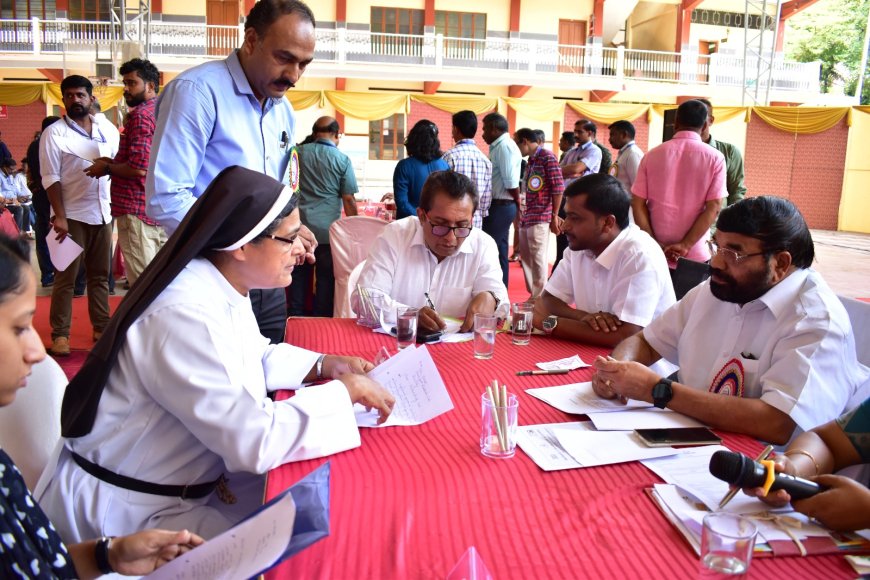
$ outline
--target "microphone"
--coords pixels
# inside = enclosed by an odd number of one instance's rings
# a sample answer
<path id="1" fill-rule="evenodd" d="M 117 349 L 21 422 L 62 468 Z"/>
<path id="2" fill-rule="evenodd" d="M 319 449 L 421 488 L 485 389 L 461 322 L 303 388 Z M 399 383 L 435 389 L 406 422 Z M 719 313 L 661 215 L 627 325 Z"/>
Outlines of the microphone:
<path id="1" fill-rule="evenodd" d="M 764 487 L 768 477 L 768 467 L 742 454 L 721 450 L 714 453 L 711 458 L 709 468 L 711 474 L 717 478 L 740 488 L 747 488 Z M 783 489 L 791 496 L 792 500 L 799 500 L 808 498 L 822 491 L 826 488 L 814 482 L 777 471 L 769 491 Z"/>

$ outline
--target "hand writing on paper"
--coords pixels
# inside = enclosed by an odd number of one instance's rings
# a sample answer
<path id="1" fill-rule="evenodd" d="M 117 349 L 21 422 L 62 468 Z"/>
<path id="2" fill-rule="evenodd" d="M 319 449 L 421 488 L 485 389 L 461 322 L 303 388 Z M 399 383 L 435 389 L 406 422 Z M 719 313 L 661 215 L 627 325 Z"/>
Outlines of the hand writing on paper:
<path id="1" fill-rule="evenodd" d="M 120 574 L 137 576 L 147 574 L 179 556 L 204 543 L 204 539 L 197 535 L 186 530 L 176 532 L 153 529 L 115 538 L 112 542 L 109 553 L 110 564 Z"/>
<path id="2" fill-rule="evenodd" d="M 303 224 L 298 231 L 298 236 L 302 243 L 305 250 L 305 253 L 298 258 L 296 265 L 301 265 L 307 262 L 309 264 L 314 264 L 316 259 L 314 253 L 318 245 L 313 233 Z"/>
<path id="3" fill-rule="evenodd" d="M 431 331 L 446 329 L 446 323 L 434 309 L 428 306 L 420 308 L 418 315 L 418 325 L 427 330 L 433 330 Z"/>
<path id="4" fill-rule="evenodd" d="M 324 357 L 322 373 L 324 377 L 337 378 L 345 374 L 351 374 L 364 375 L 373 369 L 375 365 L 369 361 L 359 357 L 328 355 Z"/>
<path id="5" fill-rule="evenodd" d="M 832 475 L 821 475 L 810 479 L 821 485 L 830 488 L 810 498 L 793 502 L 793 507 L 798 511 L 821 522 L 824 526 L 837 531 L 852 531 L 867 528 L 870 524 L 870 490 L 863 485 L 847 477 Z"/>
<path id="6" fill-rule="evenodd" d="M 395 404 L 395 399 L 391 393 L 385 389 L 379 384 L 366 376 L 354 374 L 346 374 L 338 377 L 345 385 L 353 403 L 358 403 L 366 407 L 367 411 L 373 408 L 378 409 L 379 415 L 378 425 L 384 423 L 391 413 Z"/>
<path id="7" fill-rule="evenodd" d="M 616 316 L 610 313 L 601 311 L 596 313 L 589 313 L 582 317 L 581 321 L 589 326 L 593 331 L 607 333 L 612 332 L 616 332 L 618 326 L 624 324 Z"/>
<path id="8" fill-rule="evenodd" d="M 652 403 L 652 388 L 660 379 L 659 375 L 644 365 L 631 361 L 619 361 L 599 356 L 593 363 L 597 372 L 593 377 L 592 383 L 593 389 L 599 396 L 609 399 L 617 397 L 624 402 L 630 399 Z"/>

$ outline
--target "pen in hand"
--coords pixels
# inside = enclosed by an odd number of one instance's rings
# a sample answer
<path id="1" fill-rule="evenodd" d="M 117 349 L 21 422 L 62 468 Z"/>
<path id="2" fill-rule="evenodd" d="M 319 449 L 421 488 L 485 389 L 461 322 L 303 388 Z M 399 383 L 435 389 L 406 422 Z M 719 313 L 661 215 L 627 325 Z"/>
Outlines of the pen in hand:
<path id="1" fill-rule="evenodd" d="M 720 502 L 717 509 L 721 509 L 731 501 L 735 496 L 739 490 L 739 488 L 735 487 L 728 492 L 723 498 Z M 768 444 L 755 460 L 757 462 L 765 460 L 769 457 L 773 450 L 773 446 Z"/>
<path id="2" fill-rule="evenodd" d="M 424 295 L 426 299 L 427 306 L 435 311 L 435 307 L 433 302 L 428 292 L 425 292 Z"/>

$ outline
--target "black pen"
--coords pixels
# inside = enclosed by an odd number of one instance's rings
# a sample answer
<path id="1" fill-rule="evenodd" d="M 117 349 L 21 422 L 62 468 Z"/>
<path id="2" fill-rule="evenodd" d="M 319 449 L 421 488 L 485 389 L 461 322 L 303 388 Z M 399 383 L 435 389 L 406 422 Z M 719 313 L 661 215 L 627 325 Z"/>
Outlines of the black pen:
<path id="1" fill-rule="evenodd" d="M 515 374 L 518 376 L 546 375 L 558 375 L 570 373 L 571 369 L 560 369 L 558 370 L 540 370 L 520 371 Z"/>
<path id="2" fill-rule="evenodd" d="M 426 299 L 427 304 L 431 309 L 435 310 L 435 307 L 433 301 L 432 301 L 428 292 L 425 292 L 424 295 Z"/>

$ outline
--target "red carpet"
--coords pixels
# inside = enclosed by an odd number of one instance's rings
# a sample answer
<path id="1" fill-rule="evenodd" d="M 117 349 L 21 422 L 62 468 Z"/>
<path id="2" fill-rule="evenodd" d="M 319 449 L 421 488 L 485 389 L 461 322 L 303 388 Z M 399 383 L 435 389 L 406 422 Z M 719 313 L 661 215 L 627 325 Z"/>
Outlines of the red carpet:
<path id="1" fill-rule="evenodd" d="M 88 314 L 87 297 L 73 298 L 72 319 L 70 341 L 72 353 L 67 357 L 56 357 L 57 361 L 70 378 L 79 370 L 93 344 L 92 335 L 93 331 Z M 51 300 L 50 296 L 38 296 L 34 321 L 34 327 L 48 349 L 51 344 L 51 329 L 49 321 L 50 304 Z M 110 313 L 114 313 L 122 298 L 121 296 L 109 296 Z"/>

